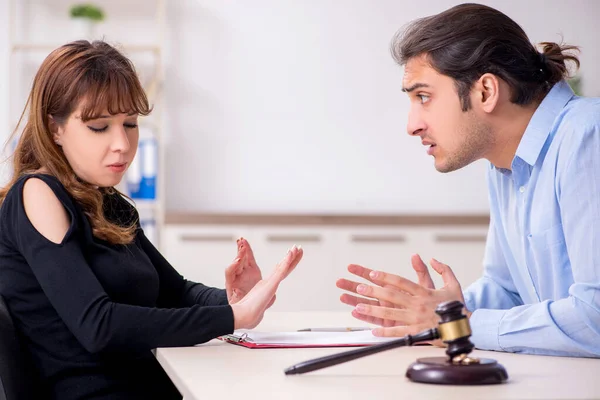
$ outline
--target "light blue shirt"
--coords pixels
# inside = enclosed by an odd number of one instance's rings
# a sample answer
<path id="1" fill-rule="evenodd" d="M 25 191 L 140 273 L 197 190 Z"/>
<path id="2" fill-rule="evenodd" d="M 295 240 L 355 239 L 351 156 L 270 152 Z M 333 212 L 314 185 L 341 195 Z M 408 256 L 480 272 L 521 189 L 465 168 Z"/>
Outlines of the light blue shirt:
<path id="1" fill-rule="evenodd" d="M 535 112 L 519 144 L 510 170 L 490 166 L 488 173 L 490 208 L 490 224 L 486 247 L 483 276 L 464 291 L 466 307 L 473 312 L 470 322 L 473 331 L 472 340 L 479 349 L 536 354 L 586 357 L 600 357 L 600 98 L 578 98 L 564 80 L 554 86 Z"/>

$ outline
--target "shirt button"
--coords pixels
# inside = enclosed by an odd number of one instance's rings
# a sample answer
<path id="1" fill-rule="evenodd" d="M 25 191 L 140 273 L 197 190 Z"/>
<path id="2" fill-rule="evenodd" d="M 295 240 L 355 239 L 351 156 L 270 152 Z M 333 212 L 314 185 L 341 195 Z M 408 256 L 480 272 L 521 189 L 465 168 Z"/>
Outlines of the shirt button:
<path id="1" fill-rule="evenodd" d="M 524 185 L 523 187 L 522 185 L 519 189 L 520 194 L 521 193 L 524 193 L 525 189 Z"/>

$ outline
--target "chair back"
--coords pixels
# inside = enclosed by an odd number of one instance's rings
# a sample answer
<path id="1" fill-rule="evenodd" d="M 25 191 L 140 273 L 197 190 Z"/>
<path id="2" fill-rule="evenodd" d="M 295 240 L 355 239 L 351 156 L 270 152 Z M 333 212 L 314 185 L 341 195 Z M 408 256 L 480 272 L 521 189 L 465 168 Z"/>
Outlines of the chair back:
<path id="1" fill-rule="evenodd" d="M 34 398 L 34 391 L 38 383 L 29 355 L 24 352 L 22 348 L 10 314 L 2 296 L 0 296 L 0 400 L 22 400 Z"/>

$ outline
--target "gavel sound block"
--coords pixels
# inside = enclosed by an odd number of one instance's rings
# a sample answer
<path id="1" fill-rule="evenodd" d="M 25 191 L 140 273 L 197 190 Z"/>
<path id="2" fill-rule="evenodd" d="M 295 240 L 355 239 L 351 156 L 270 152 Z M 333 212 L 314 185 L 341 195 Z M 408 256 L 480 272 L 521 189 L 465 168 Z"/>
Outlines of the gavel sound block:
<path id="1" fill-rule="evenodd" d="M 406 377 L 415 382 L 439 384 L 469 385 L 502 383 L 509 378 L 504 367 L 492 359 L 468 357 L 474 346 L 470 340 L 471 330 L 466 316 L 462 314 L 463 304 L 457 301 L 452 301 L 440 304 L 435 311 L 440 316 L 441 320 L 437 329 L 439 337 L 448 345 L 446 351 L 447 357 L 431 357 L 418 359 L 407 368 Z"/>

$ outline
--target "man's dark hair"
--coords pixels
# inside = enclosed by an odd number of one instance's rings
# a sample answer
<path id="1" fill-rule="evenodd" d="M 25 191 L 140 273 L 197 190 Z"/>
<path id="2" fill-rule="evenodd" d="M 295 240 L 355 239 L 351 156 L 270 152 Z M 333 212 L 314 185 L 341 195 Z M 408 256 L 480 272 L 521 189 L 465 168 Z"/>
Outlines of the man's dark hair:
<path id="1" fill-rule="evenodd" d="M 511 102 L 522 105 L 541 100 L 553 85 L 569 75 L 565 61 L 571 60 L 579 67 L 579 59 L 568 51 L 578 51 L 579 47 L 548 42 L 540 43 L 542 50 L 541 54 L 530 41 L 523 29 L 514 21 L 500 11 L 484 5 L 468 3 L 453 7 L 441 13 L 414 21 L 405 29 L 397 33 L 392 43 L 392 55 L 400 65 L 404 65 L 411 59 L 425 54 L 430 65 L 437 71 L 454 79 L 464 112 L 471 108 L 469 94 L 473 83 L 485 73 L 491 73 L 506 81 L 512 91 Z"/>

